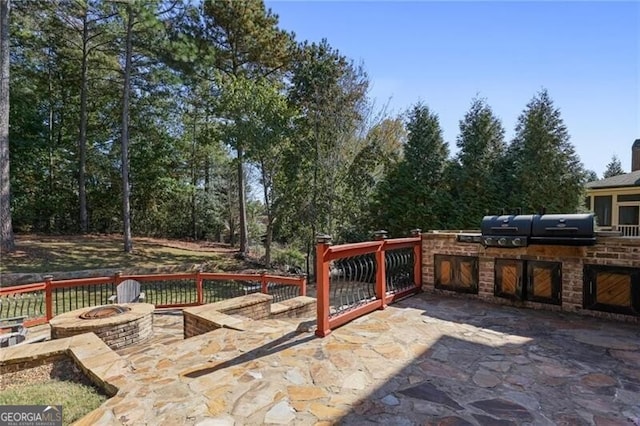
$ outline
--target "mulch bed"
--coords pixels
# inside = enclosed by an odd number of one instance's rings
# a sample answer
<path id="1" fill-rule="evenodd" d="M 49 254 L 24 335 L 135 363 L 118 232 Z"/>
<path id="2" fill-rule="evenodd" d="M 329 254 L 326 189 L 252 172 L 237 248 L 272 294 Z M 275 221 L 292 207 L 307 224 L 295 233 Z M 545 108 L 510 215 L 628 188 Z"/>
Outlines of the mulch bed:
<path id="1" fill-rule="evenodd" d="M 52 380 L 65 381 L 70 381 L 94 387 L 94 385 L 78 367 L 74 363 L 71 359 L 63 358 L 40 365 L 19 370 L 12 372 L 4 372 L 0 381 L 0 391 L 2 391 L 27 385 L 45 383 Z"/>

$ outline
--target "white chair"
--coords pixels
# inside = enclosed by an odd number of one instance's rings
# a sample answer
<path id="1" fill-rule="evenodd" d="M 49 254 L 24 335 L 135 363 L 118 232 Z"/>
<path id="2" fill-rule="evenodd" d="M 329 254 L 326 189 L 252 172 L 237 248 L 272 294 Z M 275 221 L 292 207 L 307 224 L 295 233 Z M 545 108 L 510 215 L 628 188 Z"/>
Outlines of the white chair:
<path id="1" fill-rule="evenodd" d="M 140 284 L 137 280 L 128 279 L 123 281 L 117 286 L 116 291 L 117 294 L 109 297 L 109 303 L 127 303 L 144 302 L 145 293 L 140 291 Z"/>
<path id="2" fill-rule="evenodd" d="M 27 329 L 23 323 L 26 317 L 22 316 L 20 317 L 6 318 L 0 320 L 0 347 L 6 347 L 18 344 L 24 341 L 27 333 Z"/>

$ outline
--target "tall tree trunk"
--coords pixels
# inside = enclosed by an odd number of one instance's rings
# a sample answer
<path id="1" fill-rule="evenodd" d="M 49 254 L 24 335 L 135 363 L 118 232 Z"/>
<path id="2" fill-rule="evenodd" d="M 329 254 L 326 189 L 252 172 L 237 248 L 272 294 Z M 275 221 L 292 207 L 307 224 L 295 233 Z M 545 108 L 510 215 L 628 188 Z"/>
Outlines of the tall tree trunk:
<path id="1" fill-rule="evenodd" d="M 273 224 L 274 220 L 269 191 L 270 183 L 270 178 L 266 170 L 265 162 L 263 160 L 261 163 L 263 189 L 264 195 L 264 200 L 267 217 L 267 222 L 265 242 L 265 266 L 269 268 L 271 265 L 271 249 L 273 233 Z"/>
<path id="2" fill-rule="evenodd" d="M 236 200 L 232 200 L 232 194 L 235 188 L 233 188 L 233 182 L 231 176 L 227 176 L 227 200 L 226 204 L 227 210 L 227 222 L 229 230 L 229 242 L 232 247 L 234 247 L 236 243 L 235 234 L 235 213 L 233 210 L 233 204 Z M 228 172 L 231 173 L 231 170 Z"/>
<path id="3" fill-rule="evenodd" d="M 207 203 L 209 202 L 211 178 L 210 175 L 211 162 L 210 153 L 209 151 L 205 156 L 204 167 L 204 188 L 205 196 Z M 205 108 L 204 126 L 204 134 L 206 139 L 206 143 L 209 144 L 209 125 L 208 127 L 209 113 L 208 108 Z"/>
<path id="4" fill-rule="evenodd" d="M 127 6 L 126 48 L 125 53 L 124 85 L 123 90 L 122 123 L 122 138 L 121 142 L 122 168 L 122 179 L 123 201 L 122 207 L 123 217 L 124 251 L 130 254 L 133 250 L 133 246 L 131 233 L 130 202 L 129 171 L 128 153 L 129 139 L 129 110 L 130 88 L 130 82 L 132 63 L 132 40 L 133 18 L 133 12 L 130 6 Z"/>
<path id="5" fill-rule="evenodd" d="M 9 45 L 9 24 L 10 0 L 0 0 L 0 170 L 0 246 L 3 251 L 8 252 L 15 250 L 15 245 L 12 226 L 11 213 L 10 170 L 9 135 L 9 113 L 10 109 L 9 86 L 10 68 Z"/>
<path id="6" fill-rule="evenodd" d="M 79 163 L 78 182 L 78 187 L 80 215 L 80 233 L 88 233 L 87 195 L 86 197 L 86 169 L 87 123 L 87 98 L 88 86 L 87 82 L 88 54 L 88 39 L 87 8 L 85 8 L 83 16 L 82 47 L 81 79 L 80 102 L 80 116 L 78 146 Z"/>
<path id="7" fill-rule="evenodd" d="M 240 247 L 239 251 L 242 256 L 246 256 L 248 252 L 248 232 L 246 208 L 245 180 L 244 177 L 244 161 L 243 157 L 244 155 L 242 147 L 238 145 L 237 151 L 238 169 L 238 191 L 239 205 Z"/>
<path id="8" fill-rule="evenodd" d="M 50 63 L 48 69 L 48 109 L 49 107 L 48 116 L 49 121 L 48 126 L 48 142 L 49 162 L 48 185 L 49 195 L 55 194 L 55 189 L 54 184 L 55 180 L 54 165 L 54 147 L 55 143 L 54 134 L 54 110 L 52 73 Z M 48 215 L 46 229 L 50 233 L 54 226 L 54 222 L 55 216 L 50 202 L 47 211 Z"/>
<path id="9" fill-rule="evenodd" d="M 194 105 L 193 124 L 192 154 L 191 175 L 192 192 L 191 197 L 191 214 L 192 236 L 194 240 L 198 240 L 197 229 L 197 155 L 197 109 Z"/>

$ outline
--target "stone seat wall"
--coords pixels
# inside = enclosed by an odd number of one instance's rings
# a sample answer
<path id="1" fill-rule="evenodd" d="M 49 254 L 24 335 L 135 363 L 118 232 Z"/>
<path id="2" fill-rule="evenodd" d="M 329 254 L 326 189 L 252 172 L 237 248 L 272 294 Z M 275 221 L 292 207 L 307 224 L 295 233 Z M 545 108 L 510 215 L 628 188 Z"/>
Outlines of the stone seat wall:
<path id="1" fill-rule="evenodd" d="M 238 330 L 247 330 L 251 328 L 251 321 L 266 319 L 297 318 L 307 318 L 316 314 L 316 300 L 310 297 L 302 296 L 297 297 L 277 303 L 273 303 L 273 296 L 260 293 L 254 293 L 247 295 L 206 305 L 187 308 L 183 309 L 184 333 L 184 338 L 193 337 L 220 328 L 228 328 Z"/>

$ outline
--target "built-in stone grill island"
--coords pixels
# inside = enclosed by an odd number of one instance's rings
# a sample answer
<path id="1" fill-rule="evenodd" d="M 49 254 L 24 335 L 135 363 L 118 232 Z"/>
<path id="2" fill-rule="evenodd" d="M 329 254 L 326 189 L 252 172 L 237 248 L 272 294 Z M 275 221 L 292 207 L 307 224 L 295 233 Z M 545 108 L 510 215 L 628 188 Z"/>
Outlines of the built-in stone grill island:
<path id="1" fill-rule="evenodd" d="M 492 302 L 532 308 L 564 311 L 637 323 L 640 318 L 640 238 L 614 236 L 609 233 L 595 233 L 596 241 L 590 245 L 555 245 L 531 244 L 521 247 L 505 247 L 485 246 L 470 238 L 460 238 L 461 233 L 450 231 L 435 231 L 422 234 L 422 261 L 423 287 L 424 291 L 455 293 Z"/>

